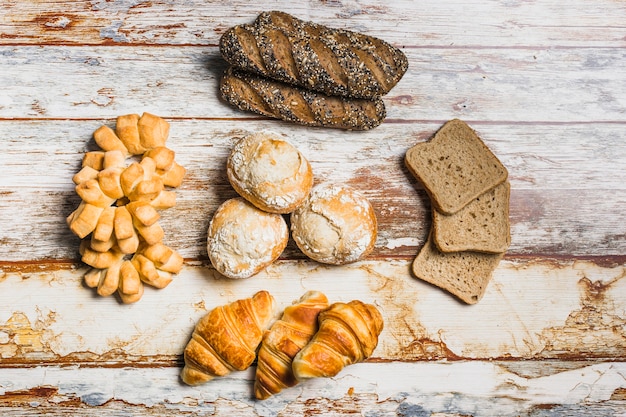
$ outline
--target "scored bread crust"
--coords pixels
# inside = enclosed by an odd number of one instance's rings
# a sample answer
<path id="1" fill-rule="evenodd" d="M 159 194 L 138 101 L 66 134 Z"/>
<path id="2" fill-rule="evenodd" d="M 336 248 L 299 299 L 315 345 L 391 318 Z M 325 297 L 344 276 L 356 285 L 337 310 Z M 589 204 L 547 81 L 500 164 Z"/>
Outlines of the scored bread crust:
<path id="1" fill-rule="evenodd" d="M 288 227 L 282 215 L 262 211 L 241 197 L 237 197 L 226 201 L 220 205 L 211 220 L 208 228 L 207 249 L 210 260 L 216 270 L 227 277 L 236 279 L 247 278 L 256 274 L 269 265 L 280 256 L 287 244 L 289 236 Z"/>
<path id="2" fill-rule="evenodd" d="M 312 259 L 322 263 L 338 265 L 354 262 L 363 258 L 373 250 L 377 235 L 377 220 L 373 208 L 367 199 L 355 190 L 349 187 L 327 184 L 321 184 L 314 187 L 305 203 L 291 213 L 291 229 L 294 240 L 302 252 Z"/>
<path id="3" fill-rule="evenodd" d="M 220 93 L 222 99 L 240 110 L 253 112 L 262 115 L 307 126 L 336 128 L 350 130 L 368 130 L 376 127 L 382 123 L 386 116 L 386 109 L 382 99 L 364 99 L 330 96 L 323 93 L 309 90 L 236 69 L 231 67 L 227 69 L 220 81 Z"/>
<path id="4" fill-rule="evenodd" d="M 313 185 L 313 177 L 311 167 L 307 159 L 289 142 L 279 139 L 274 135 L 266 133 L 258 133 L 244 137 L 236 143 L 231 152 L 227 161 L 227 176 L 232 186 L 240 195 L 260 209 L 272 213 L 289 213 L 302 204 L 308 195 Z"/>
<path id="5" fill-rule="evenodd" d="M 238 25 L 229 29 L 220 39 L 220 51 L 223 58 L 233 66 L 290 84 L 336 96 L 373 99 L 388 93 L 402 77 L 408 68 L 408 59 L 399 49 L 380 39 L 364 34 L 343 29 L 330 28 L 320 24 L 302 20 L 283 12 L 270 11 L 261 13 L 253 24 Z"/>
<path id="6" fill-rule="evenodd" d="M 426 242 L 412 263 L 412 272 L 418 278 L 434 285 L 452 294 L 467 304 L 475 304 L 481 300 L 494 271 L 505 253 L 491 254 L 467 251 L 461 252 L 444 253 L 438 250 L 433 240 L 431 231 Z"/>
<path id="7" fill-rule="evenodd" d="M 451 215 L 445 215 L 433 209 L 433 239 L 439 250 L 443 252 L 472 251 L 491 253 L 505 252 L 511 244 L 509 213 L 510 183 L 506 181 L 476 198 L 462 209 Z"/>
<path id="8" fill-rule="evenodd" d="M 410 171 L 424 187 L 434 207 L 443 214 L 451 214 L 455 213 L 479 196 L 507 179 L 508 171 L 473 130 L 464 122 L 458 119 L 453 119 L 442 126 L 430 141 L 417 144 L 408 150 L 405 157 L 405 164 Z"/>

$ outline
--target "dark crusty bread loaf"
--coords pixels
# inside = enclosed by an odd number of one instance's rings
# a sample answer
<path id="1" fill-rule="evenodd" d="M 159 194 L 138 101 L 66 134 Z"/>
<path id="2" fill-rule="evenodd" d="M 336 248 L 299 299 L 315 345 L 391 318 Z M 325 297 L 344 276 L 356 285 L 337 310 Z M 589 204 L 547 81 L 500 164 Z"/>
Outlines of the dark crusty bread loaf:
<path id="1" fill-rule="evenodd" d="M 454 119 L 443 125 L 430 141 L 417 144 L 408 150 L 405 157 L 405 163 L 413 175 L 421 182 L 429 196 L 435 209 L 444 214 L 452 214 L 458 211 L 479 196 L 507 179 L 508 173 L 506 169 L 498 159 L 467 124 L 460 120 Z"/>
<path id="2" fill-rule="evenodd" d="M 506 252 L 510 244 L 510 233 L 509 210 L 510 184 L 506 181 L 476 198 L 462 209 L 451 215 L 445 215 L 433 209 L 433 238 L 436 245 L 441 252 L 470 251 L 476 251 L 490 253 Z"/>
<path id="3" fill-rule="evenodd" d="M 331 95 L 359 98 L 376 98 L 389 92 L 403 76 L 408 67 L 408 61 L 405 55 L 397 48 L 377 38 L 353 31 L 331 28 L 296 18 L 284 12 L 271 11 L 261 13 L 253 24 L 238 25 L 229 29 L 220 39 L 220 51 L 225 60 L 233 66 L 274 79 Z"/>
<path id="4" fill-rule="evenodd" d="M 419 252 L 412 265 L 412 271 L 416 277 L 432 284 L 452 294 L 467 304 L 476 304 L 483 296 L 494 271 L 504 254 L 491 254 L 467 251 L 461 252 L 444 253 L 439 251 L 433 241 L 431 233 L 426 243 Z"/>
<path id="5" fill-rule="evenodd" d="M 270 117 L 310 126 L 332 127 L 353 130 L 367 130 L 378 126 L 384 119 L 386 115 L 385 107 L 382 100 L 355 99 L 333 96 L 328 96 L 322 93 L 307 90 L 229 67 L 221 80 L 220 91 L 223 99 L 241 110 L 253 112 Z"/>

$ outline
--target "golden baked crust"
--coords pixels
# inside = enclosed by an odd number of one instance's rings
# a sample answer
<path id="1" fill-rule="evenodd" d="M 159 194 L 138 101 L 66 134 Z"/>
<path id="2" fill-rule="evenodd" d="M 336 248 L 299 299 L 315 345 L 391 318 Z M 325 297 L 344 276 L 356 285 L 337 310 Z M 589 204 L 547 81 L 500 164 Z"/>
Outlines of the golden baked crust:
<path id="1" fill-rule="evenodd" d="M 220 205 L 209 224 L 207 242 L 207 251 L 212 264 L 218 272 L 230 278 L 247 278 L 256 274 L 276 260 L 287 245 L 289 232 L 286 222 L 280 214 L 264 212 L 241 197 L 237 197 L 226 201 Z"/>
<path id="2" fill-rule="evenodd" d="M 328 309 L 321 312 L 319 316 L 319 329 L 309 344 L 304 347 L 294 358 L 292 366 L 295 377 L 299 380 L 303 380 L 318 377 L 331 377 L 336 375 L 346 366 L 363 361 L 372 354 L 378 343 L 378 338 L 384 326 L 382 315 L 374 305 L 364 303 L 358 300 L 354 300 L 348 303 L 334 303 Z"/>
<path id="3" fill-rule="evenodd" d="M 274 316 L 275 303 L 273 297 L 266 291 L 259 291 L 250 298 L 243 299 L 215 308 L 197 322 L 191 338 L 184 351 L 185 365 L 181 373 L 181 378 L 186 384 L 193 385 L 204 383 L 216 377 L 225 375 L 236 370 L 240 371 L 248 368 L 255 360 L 257 347 L 261 342 L 264 331 L 268 328 Z"/>
<path id="4" fill-rule="evenodd" d="M 318 314 L 329 306 L 328 299 L 323 293 L 316 291 L 308 291 L 294 304 L 285 308 L 282 316 L 265 334 L 258 353 L 257 366 L 255 377 L 254 390 L 256 399 L 265 399 L 281 391 L 282 389 L 296 385 L 297 381 L 292 370 L 292 362 L 297 353 L 309 342 L 318 329 Z"/>
<path id="5" fill-rule="evenodd" d="M 377 235 L 377 222 L 375 213 L 369 201 L 358 192 L 350 187 L 326 184 L 322 184 L 313 188 L 306 202 L 291 214 L 291 229 L 294 240 L 302 252 L 310 258 L 322 263 L 339 265 L 354 262 L 363 258 L 373 249 Z"/>
<path id="6" fill-rule="evenodd" d="M 288 142 L 280 139 L 275 135 L 267 133 L 258 133 L 249 135 L 239 140 L 233 148 L 227 161 L 227 175 L 232 186 L 241 196 L 262 210 L 273 213 L 289 213 L 302 204 L 308 195 L 313 183 L 313 177 L 311 167 L 308 161 L 301 152 Z"/>
<path id="7" fill-rule="evenodd" d="M 102 150 L 87 152 L 84 157 L 81 170 L 73 177 L 76 192 L 82 200 L 78 208 L 67 217 L 68 226 L 81 240 L 80 253 L 84 262 L 93 268 L 84 275 L 86 285 L 96 289 L 99 295 L 106 296 L 117 292 L 124 303 L 137 302 L 143 294 L 143 283 L 159 288 L 165 287 L 182 267 L 182 256 L 161 243 L 165 233 L 158 222 L 160 215 L 157 211 L 175 206 L 175 194 L 164 187 L 176 187 L 180 185 L 187 170 L 174 161 L 174 152 L 165 147 L 170 125 L 159 117 L 145 112 L 142 116 L 131 114 L 118 117 L 115 131 L 103 125 L 94 132 L 94 140 Z M 141 154 L 141 161 L 126 166 L 126 157 Z"/>

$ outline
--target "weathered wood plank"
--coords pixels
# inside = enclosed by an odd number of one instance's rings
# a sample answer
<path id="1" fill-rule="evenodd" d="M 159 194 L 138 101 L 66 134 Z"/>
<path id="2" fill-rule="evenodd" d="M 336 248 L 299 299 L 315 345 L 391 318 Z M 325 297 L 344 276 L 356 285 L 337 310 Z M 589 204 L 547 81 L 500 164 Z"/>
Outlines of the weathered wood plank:
<path id="1" fill-rule="evenodd" d="M 413 257 L 424 242 L 430 226 L 429 202 L 422 188 L 403 166 L 404 152 L 415 144 L 428 139 L 439 127 L 440 123 L 386 123 L 371 132 L 341 132 L 334 130 L 308 129 L 271 121 L 246 122 L 207 120 L 172 120 L 168 145 L 177 152 L 177 160 L 188 169 L 188 174 L 177 193 L 178 205 L 163 213 L 162 222 L 168 242 L 189 259 L 206 259 L 206 229 L 212 213 L 226 199 L 236 195 L 226 178 L 225 161 L 234 141 L 246 133 L 258 131 L 273 131 L 292 141 L 311 161 L 316 181 L 350 184 L 364 192 L 374 205 L 379 219 L 379 237 L 373 257 Z M 626 163 L 626 144 L 623 125 L 617 124 L 511 124 L 475 123 L 474 127 L 509 170 L 512 187 L 511 205 L 512 241 L 509 256 L 618 256 L 626 254 L 626 192 L 621 174 Z M 78 242 L 66 226 L 65 219 L 79 204 L 71 178 L 78 171 L 84 151 L 95 148 L 91 134 L 101 124 L 115 124 L 109 120 L 81 121 L 34 121 L 0 121 L 3 151 L 0 155 L 0 193 L 0 261 L 12 261 L 76 259 Z M 292 243 L 284 258 L 302 257 Z"/>
<path id="2" fill-rule="evenodd" d="M 620 2 L 604 0 L 594 2 L 592 6 L 584 0 L 569 1 L 567 7 L 557 0 L 537 2 L 497 1 L 487 3 L 431 0 L 417 2 L 406 0 L 385 4 L 378 1 L 339 1 L 320 4 L 313 2 L 296 2 L 279 0 L 266 7 L 278 10 L 287 10 L 297 16 L 331 26 L 343 27 L 377 36 L 399 45 L 414 46 L 473 46 L 521 47 L 551 45 L 571 47 L 586 46 L 623 46 L 623 36 L 626 11 Z M 155 44 L 216 44 L 224 31 L 232 25 L 251 22 L 264 7 L 252 2 L 228 1 L 174 0 L 119 2 L 75 1 L 45 1 L 45 9 L 40 2 L 11 1 L 0 4 L 0 44 L 25 43 L 103 44 L 112 43 Z M 468 17 L 480 16 L 479 20 Z"/>
<path id="3" fill-rule="evenodd" d="M 621 75 L 626 63 L 626 54 L 619 48 L 554 49 L 550 48 L 514 49 L 420 48 L 406 50 L 410 67 L 404 77 L 385 98 L 388 119 L 398 121 L 443 120 L 458 117 L 470 120 L 561 123 L 587 121 L 601 121 L 624 122 L 626 81 Z M 0 101 L 0 118 L 65 118 L 78 119 L 111 118 L 140 108 L 168 117 L 257 119 L 254 114 L 241 112 L 222 102 L 218 97 L 217 86 L 225 65 L 216 47 L 65 47 L 3 46 L 0 69 L 3 91 Z"/>
<path id="4" fill-rule="evenodd" d="M 225 279 L 206 265 L 187 265 L 171 284 L 163 290 L 148 290 L 137 304 L 121 306 L 114 297 L 102 298 L 82 285 L 83 269 L 20 273 L 4 273 L 0 282 L 0 353 L 3 367 L 35 366 L 44 363 L 114 366 L 173 364 L 178 362 L 196 321 L 212 308 L 264 289 L 273 294 L 280 310 L 309 290 L 324 291 L 330 300 L 347 302 L 354 299 L 375 303 L 380 309 L 385 321 L 385 327 L 373 357 L 375 361 L 399 361 L 478 359 L 626 359 L 626 300 L 623 296 L 626 286 L 626 266 L 604 267 L 581 261 L 559 263 L 539 260 L 522 262 L 503 261 L 496 271 L 483 299 L 475 306 L 464 305 L 446 293 L 410 276 L 410 261 L 386 260 L 362 262 L 341 267 L 324 266 L 308 261 L 279 261 L 255 277 L 244 280 Z"/>
<path id="5" fill-rule="evenodd" d="M 254 368 L 198 387 L 186 387 L 178 381 L 179 368 L 85 368 L 78 372 L 70 368 L 44 367 L 21 370 L 3 370 L 0 379 L 0 411 L 18 416 L 37 414 L 83 416 L 96 412 L 101 416 L 128 415 L 157 415 L 162 416 L 195 415 L 270 416 L 315 415 L 351 416 L 355 414 L 383 416 L 409 415 L 414 416 L 444 415 L 449 416 L 517 416 L 570 415 L 585 416 L 614 415 L 625 410 L 626 401 L 612 396 L 626 388 L 626 364 L 613 362 L 590 364 L 548 375 L 534 376 L 521 375 L 510 369 L 507 362 L 462 361 L 458 362 L 418 363 L 358 364 L 345 369 L 336 378 L 310 380 L 264 401 L 256 401 L 251 398 Z M 544 362 L 526 362 L 528 370 L 551 366 Z"/>
<path id="6" fill-rule="evenodd" d="M 217 81 L 225 65 L 215 45 L 228 26 L 252 21 L 260 10 L 254 2 L 200 0 L 106 1 L 5 1 L 0 4 L 0 307 L 0 414 L 74 416 L 287 415 L 475 416 L 626 415 L 626 218 L 623 168 L 626 164 L 626 93 L 624 39 L 626 7 L 612 0 L 541 1 L 394 1 L 273 2 L 271 6 L 314 21 L 373 34 L 403 48 L 410 60 L 410 71 L 386 98 L 388 121 L 371 132 L 344 132 L 291 126 L 235 111 L 217 99 Z M 293 141 L 311 160 L 317 181 L 345 182 L 363 190 L 377 209 L 381 231 L 376 250 L 367 261 L 343 267 L 322 266 L 304 259 L 292 243 L 278 263 L 254 278 L 237 282 L 219 277 L 206 261 L 204 242 L 208 220 L 219 203 L 235 194 L 226 181 L 223 164 L 235 137 L 257 130 L 273 130 Z M 190 173 L 178 193 L 178 207 L 162 214 L 168 241 L 188 259 L 182 272 L 164 291 L 148 290 L 140 302 L 130 306 L 98 297 L 80 283 L 85 267 L 76 262 L 78 241 L 64 225 L 64 217 L 78 204 L 71 181 L 95 128 L 121 114 L 148 111 L 168 118 L 172 125 L 170 144 Z M 268 289 L 283 308 L 309 288 L 322 290 L 333 300 L 361 299 L 380 306 L 386 325 L 373 359 L 346 369 L 334 379 L 310 381 L 265 402 L 253 401 L 251 387 L 254 368 L 194 389 L 180 384 L 181 353 L 196 321 L 212 307 Z M 464 306 L 442 291 L 410 276 L 409 268 L 430 227 L 428 198 L 401 164 L 407 148 L 428 138 L 444 121 L 455 117 L 469 121 L 510 170 L 512 245 L 478 306 Z"/>

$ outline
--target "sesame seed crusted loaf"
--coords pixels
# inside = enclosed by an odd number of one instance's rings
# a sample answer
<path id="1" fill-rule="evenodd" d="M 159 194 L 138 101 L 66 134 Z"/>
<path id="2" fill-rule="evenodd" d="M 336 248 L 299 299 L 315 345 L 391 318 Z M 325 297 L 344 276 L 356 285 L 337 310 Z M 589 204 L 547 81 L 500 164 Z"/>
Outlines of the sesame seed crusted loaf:
<path id="1" fill-rule="evenodd" d="M 231 67 L 226 72 L 221 79 L 220 86 L 221 97 L 230 104 L 244 111 L 249 111 L 266 116 L 309 126 L 330 127 L 351 130 L 367 130 L 376 127 L 385 119 L 386 111 L 382 99 L 354 99 L 328 95 L 294 86 L 250 73 L 235 69 Z"/>
<path id="2" fill-rule="evenodd" d="M 433 209 L 433 239 L 439 250 L 443 252 L 468 251 L 476 251 L 490 253 L 506 252 L 510 244 L 509 200 L 510 194 L 510 183 L 506 181 L 476 198 L 462 209 L 451 215 L 445 215 Z"/>
<path id="3" fill-rule="evenodd" d="M 443 214 L 451 214 L 455 213 L 479 196 L 507 179 L 508 171 L 471 128 L 464 122 L 458 119 L 453 119 L 443 125 L 430 141 L 417 144 L 408 150 L 405 157 L 405 163 L 412 174 L 421 182 L 429 196 L 435 208 Z"/>
<path id="4" fill-rule="evenodd" d="M 503 257 L 504 253 L 491 254 L 468 251 L 445 253 L 439 251 L 433 241 L 431 232 L 427 241 L 418 254 L 412 265 L 412 271 L 416 277 L 443 289 L 468 304 L 475 304 L 482 299 L 493 272 Z"/>
<path id="5" fill-rule="evenodd" d="M 359 98 L 376 98 L 389 92 L 402 77 L 408 68 L 408 60 L 400 50 L 377 38 L 348 30 L 332 28 L 299 19 L 284 12 L 272 11 L 261 13 L 253 24 L 240 25 L 230 28 L 220 39 L 220 51 L 224 59 L 233 66 L 271 78 L 331 95 Z"/>

